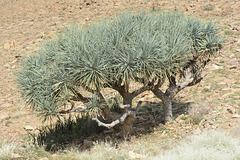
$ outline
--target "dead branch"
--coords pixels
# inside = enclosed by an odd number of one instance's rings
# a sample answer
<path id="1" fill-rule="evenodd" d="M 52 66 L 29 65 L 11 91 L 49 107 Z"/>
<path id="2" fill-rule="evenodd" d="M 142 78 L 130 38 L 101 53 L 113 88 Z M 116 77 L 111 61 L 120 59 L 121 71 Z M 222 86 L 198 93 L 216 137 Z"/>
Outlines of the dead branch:
<path id="1" fill-rule="evenodd" d="M 135 110 L 131 110 L 129 108 L 126 113 L 125 113 L 117 119 L 112 122 L 109 124 L 102 122 L 97 118 L 97 116 L 91 119 L 94 120 L 98 123 L 99 126 L 103 126 L 109 128 L 111 128 L 117 125 L 118 124 L 123 123 L 128 116 L 132 116 L 132 117 L 136 118 L 136 116 L 141 106 L 142 102 L 143 101 L 139 101 Z"/>
<path id="2" fill-rule="evenodd" d="M 119 101 L 115 95 L 111 96 L 107 99 L 114 99 L 118 105 L 121 109 L 129 108 L 131 106 L 128 104 L 124 105 Z"/>

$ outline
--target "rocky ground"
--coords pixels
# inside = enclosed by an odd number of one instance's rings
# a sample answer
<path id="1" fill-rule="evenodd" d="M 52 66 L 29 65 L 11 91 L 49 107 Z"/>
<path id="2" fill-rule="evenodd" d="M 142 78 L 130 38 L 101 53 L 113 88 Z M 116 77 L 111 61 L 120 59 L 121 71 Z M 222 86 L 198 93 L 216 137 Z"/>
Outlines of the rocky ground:
<path id="1" fill-rule="evenodd" d="M 141 115 L 138 122 L 142 124 L 149 122 L 153 126 L 150 134 L 154 137 L 163 138 L 169 136 L 177 139 L 182 138 L 188 134 L 199 134 L 206 129 L 223 129 L 229 131 L 239 123 L 240 117 L 240 17 L 240 1 L 232 0 L 169 0 L 81 0 L 77 1 L 73 0 L 0 0 L 0 76 L 0 133 L 2 139 L 21 142 L 27 136 L 29 131 L 33 132 L 38 127 L 43 125 L 35 115 L 25 107 L 22 101 L 16 84 L 14 80 L 14 74 L 18 69 L 19 64 L 22 58 L 28 55 L 36 54 L 40 48 L 43 42 L 55 36 L 59 33 L 66 27 L 73 23 L 86 25 L 105 16 L 112 16 L 116 13 L 126 10 L 143 8 L 148 9 L 163 9 L 178 10 L 190 15 L 207 20 L 214 20 L 220 27 L 221 33 L 225 38 L 226 42 L 224 48 L 219 55 L 213 58 L 212 62 L 206 67 L 206 76 L 202 82 L 196 86 L 183 90 L 176 98 L 176 113 L 181 110 L 180 102 L 186 104 L 191 102 L 191 107 L 180 114 L 176 114 L 174 121 L 164 126 L 160 124 L 156 125 L 155 117 Z M 158 103 L 158 99 L 149 94 L 138 97 L 150 102 L 154 102 Z M 135 130 L 140 132 L 147 129 L 136 126 Z"/>

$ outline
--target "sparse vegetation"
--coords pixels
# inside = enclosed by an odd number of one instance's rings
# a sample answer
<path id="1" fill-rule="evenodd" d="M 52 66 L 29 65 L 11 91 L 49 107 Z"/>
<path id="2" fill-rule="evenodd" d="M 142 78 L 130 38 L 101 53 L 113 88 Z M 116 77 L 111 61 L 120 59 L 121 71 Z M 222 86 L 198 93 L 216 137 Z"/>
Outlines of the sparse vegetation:
<path id="1" fill-rule="evenodd" d="M 204 159 L 219 160 L 224 160 L 226 159 L 231 160 L 240 159 L 240 143 L 239 139 L 233 138 L 223 133 L 213 131 L 197 136 L 194 136 L 189 140 L 184 141 L 178 146 L 173 149 L 162 154 L 152 159 L 177 160 L 200 160 Z"/>
<path id="2" fill-rule="evenodd" d="M 149 143 L 145 141 L 140 141 L 136 143 L 125 142 L 117 145 L 113 143 L 103 143 L 95 144 L 93 148 L 89 151 L 80 152 L 74 148 L 66 150 L 64 153 L 59 152 L 54 155 L 54 159 L 68 159 L 85 160 L 96 159 L 100 160 L 111 159 L 150 159 L 155 160 L 159 159 L 170 160 L 180 160 L 184 159 L 189 160 L 200 160 L 204 159 L 219 160 L 223 160 L 227 159 L 231 160 L 240 159 L 240 140 L 232 137 L 223 133 L 215 131 L 211 131 L 202 134 L 193 136 L 182 141 L 177 145 L 172 145 L 170 141 L 161 142 Z M 0 146 L 0 159 L 11 159 L 14 154 L 25 159 L 34 158 L 38 159 L 42 157 L 51 157 L 43 148 L 26 146 L 28 147 L 22 147 L 15 144 L 6 144 Z"/>

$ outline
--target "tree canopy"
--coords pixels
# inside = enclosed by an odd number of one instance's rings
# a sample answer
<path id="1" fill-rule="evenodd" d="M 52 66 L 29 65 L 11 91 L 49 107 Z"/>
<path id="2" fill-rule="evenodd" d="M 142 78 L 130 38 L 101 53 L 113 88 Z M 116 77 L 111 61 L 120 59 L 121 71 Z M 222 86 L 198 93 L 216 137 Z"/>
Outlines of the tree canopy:
<path id="1" fill-rule="evenodd" d="M 162 79 L 167 76 L 176 76 L 176 74 L 184 77 L 184 70 L 194 61 L 191 71 L 193 79 L 199 76 L 200 70 L 212 55 L 221 48 L 222 39 L 218 35 L 218 30 L 212 22 L 204 22 L 195 18 L 189 17 L 177 12 L 162 12 L 158 13 L 134 12 L 128 12 L 112 18 L 107 18 L 87 26 L 78 27 L 77 25 L 72 25 L 61 34 L 54 40 L 50 40 L 43 46 L 38 55 L 27 57 L 23 62 L 20 70 L 18 74 L 18 82 L 24 98 L 31 108 L 45 118 L 59 115 L 59 110 L 67 103 L 71 103 L 78 100 L 88 102 L 90 99 L 84 97 L 81 93 L 80 87 L 90 92 L 101 91 L 102 88 L 112 88 L 119 91 L 123 85 L 128 91 L 129 83 L 133 81 L 145 84 L 151 82 L 155 83 L 157 79 Z"/>

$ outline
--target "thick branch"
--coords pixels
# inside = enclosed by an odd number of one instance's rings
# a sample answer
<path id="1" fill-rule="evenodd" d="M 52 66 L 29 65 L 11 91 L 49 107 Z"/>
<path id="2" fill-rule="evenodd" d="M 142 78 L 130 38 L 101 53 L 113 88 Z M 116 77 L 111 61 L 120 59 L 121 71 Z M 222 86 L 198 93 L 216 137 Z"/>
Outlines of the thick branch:
<path id="1" fill-rule="evenodd" d="M 164 98 L 164 92 L 161 92 L 163 91 L 159 89 L 155 89 L 151 91 L 155 94 L 153 95 L 157 96 L 159 99 L 163 100 Z"/>
<path id="2" fill-rule="evenodd" d="M 128 104 L 124 105 L 115 97 L 117 96 L 110 96 L 109 99 L 114 99 L 118 105 L 121 109 L 129 108 L 131 106 Z"/>
<path id="3" fill-rule="evenodd" d="M 91 119 L 94 120 L 98 123 L 98 126 L 103 126 L 109 128 L 111 128 L 120 123 L 124 122 L 124 121 L 128 115 L 128 113 L 124 113 L 120 118 L 116 120 L 109 124 L 104 123 L 100 121 L 97 117 Z"/>
<path id="4" fill-rule="evenodd" d="M 154 85 L 153 90 L 157 90 L 158 89 L 163 85 L 165 81 L 165 77 L 161 78 L 163 79 L 158 79 L 158 81 L 156 85 Z"/>
<path id="5" fill-rule="evenodd" d="M 98 89 L 97 91 L 97 95 L 99 96 L 101 104 L 102 103 L 103 103 L 102 105 L 103 109 L 102 107 L 102 112 L 103 116 L 108 118 L 114 120 L 118 119 L 121 115 L 115 112 L 112 112 L 107 104 L 105 99 L 102 94 Z"/>
<path id="6" fill-rule="evenodd" d="M 137 105 L 136 110 L 135 109 L 136 115 L 138 113 L 141 107 L 142 101 L 139 101 Z"/>
<path id="7" fill-rule="evenodd" d="M 190 65 L 184 72 L 185 81 L 182 83 L 178 85 L 178 89 L 181 90 L 190 84 L 190 80 L 192 68 L 192 65 Z"/>
<path id="8" fill-rule="evenodd" d="M 136 117 L 136 115 L 138 112 L 141 106 L 142 102 L 143 101 L 139 101 L 135 110 L 127 110 L 127 112 L 125 113 L 117 119 L 112 122 L 109 124 L 104 123 L 100 121 L 97 117 L 92 118 L 92 120 L 95 120 L 98 124 L 99 126 L 103 126 L 109 128 L 111 128 L 115 126 L 120 123 L 123 123 L 128 116 Z"/>
<path id="9" fill-rule="evenodd" d="M 144 92 L 148 90 L 150 90 L 154 87 L 153 86 L 150 82 L 149 84 L 145 85 L 137 90 L 134 91 L 130 94 L 134 97 L 133 98 Z"/>
<path id="10" fill-rule="evenodd" d="M 193 79 L 193 81 L 188 84 L 188 86 L 192 86 L 198 84 L 196 83 L 200 83 L 203 78 L 204 77 L 197 77 Z"/>

